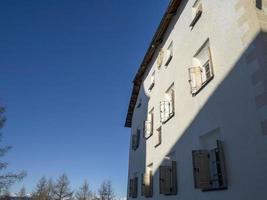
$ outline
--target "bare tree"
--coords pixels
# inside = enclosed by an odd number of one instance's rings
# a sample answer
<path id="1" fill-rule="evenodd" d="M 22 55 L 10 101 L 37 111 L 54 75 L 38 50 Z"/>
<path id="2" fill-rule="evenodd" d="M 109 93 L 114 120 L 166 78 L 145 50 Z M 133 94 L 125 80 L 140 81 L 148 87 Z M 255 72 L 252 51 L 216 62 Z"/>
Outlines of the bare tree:
<path id="1" fill-rule="evenodd" d="M 53 200 L 54 190 L 54 184 L 52 179 L 50 178 L 47 183 L 47 192 L 48 200 Z"/>
<path id="2" fill-rule="evenodd" d="M 57 182 L 54 187 L 53 193 L 54 195 L 54 199 L 57 200 L 71 200 L 73 195 L 73 192 L 70 187 L 70 183 L 66 174 L 62 174 L 58 179 Z"/>
<path id="3" fill-rule="evenodd" d="M 23 186 L 17 194 L 17 196 L 18 196 L 20 200 L 23 200 L 26 196 L 26 188 Z"/>
<path id="4" fill-rule="evenodd" d="M 2 193 L 9 188 L 12 184 L 23 179 L 26 175 L 26 173 L 24 172 L 17 173 L 7 172 L 3 172 L 0 176 L 0 194 L 4 194 Z M 1 106 L 0 107 L 0 129 L 3 128 L 4 125 L 6 121 L 6 117 L 4 116 L 5 108 Z M 3 157 L 11 148 L 11 146 L 3 146 L 5 147 L 0 147 L 0 157 Z M 8 163 L 4 162 L 0 162 L 0 171 L 5 171 L 8 166 Z M 0 135 L 0 141 L 1 143 L 2 136 L 1 132 Z"/>
<path id="5" fill-rule="evenodd" d="M 93 195 L 92 196 L 92 192 L 89 188 L 89 185 L 86 179 L 83 184 L 76 193 L 75 198 L 76 196 L 76 200 L 91 200 Z"/>
<path id="6" fill-rule="evenodd" d="M 106 181 L 102 182 L 102 183 L 98 191 L 98 193 L 100 200 L 115 200 L 115 196 L 114 191 L 112 186 L 111 181 L 107 180 L 109 181 Z"/>
<path id="7" fill-rule="evenodd" d="M 53 185 L 52 181 L 50 184 L 49 182 L 51 181 L 46 181 L 48 180 L 44 177 L 42 177 L 38 182 L 36 186 L 36 188 L 32 195 L 32 199 L 37 200 L 52 200 L 52 194 L 51 189 L 53 189 L 53 186 L 49 185 L 52 183 Z"/>
<path id="8" fill-rule="evenodd" d="M 1 195 L 0 199 L 7 200 L 11 200 L 11 196 L 9 191 L 7 190 L 6 189 L 3 193 L 3 195 Z"/>

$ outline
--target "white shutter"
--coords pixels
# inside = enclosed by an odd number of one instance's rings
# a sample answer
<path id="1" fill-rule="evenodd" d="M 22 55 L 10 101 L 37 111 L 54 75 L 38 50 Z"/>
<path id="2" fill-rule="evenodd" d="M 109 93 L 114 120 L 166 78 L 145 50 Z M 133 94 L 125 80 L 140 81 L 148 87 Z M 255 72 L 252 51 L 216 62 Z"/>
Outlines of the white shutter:
<path id="1" fill-rule="evenodd" d="M 165 121 L 169 118 L 170 114 L 170 102 L 168 101 L 164 101 L 164 121 Z"/>
<path id="2" fill-rule="evenodd" d="M 189 68 L 189 80 L 191 88 L 191 93 L 194 94 L 199 90 L 202 85 L 202 75 L 201 68 L 199 67 L 191 67 L 193 68 Z"/>
<path id="3" fill-rule="evenodd" d="M 164 103 L 165 105 L 164 101 L 161 101 L 160 104 L 160 121 L 163 122 L 165 121 L 165 113 L 164 115 L 165 111 L 165 108 Z"/>
<path id="4" fill-rule="evenodd" d="M 158 55 L 157 62 L 157 66 L 159 70 L 161 66 L 164 58 L 164 51 L 165 50 L 161 49 Z"/>
<path id="5" fill-rule="evenodd" d="M 147 139 L 150 135 L 151 137 L 152 131 L 152 121 L 147 121 L 149 120 L 145 121 L 145 136 Z"/>

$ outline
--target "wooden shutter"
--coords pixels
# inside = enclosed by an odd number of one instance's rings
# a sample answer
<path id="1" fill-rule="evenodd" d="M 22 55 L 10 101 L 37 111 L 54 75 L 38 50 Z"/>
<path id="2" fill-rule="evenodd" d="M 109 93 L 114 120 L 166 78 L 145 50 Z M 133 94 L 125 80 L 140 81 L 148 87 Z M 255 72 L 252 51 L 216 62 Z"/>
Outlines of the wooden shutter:
<path id="1" fill-rule="evenodd" d="M 160 190 L 160 194 L 165 194 L 165 186 L 166 172 L 165 166 L 160 166 L 159 171 L 159 182 Z"/>
<path id="2" fill-rule="evenodd" d="M 169 118 L 170 114 L 170 102 L 168 101 L 164 101 L 164 122 Z"/>
<path id="3" fill-rule="evenodd" d="M 220 187 L 227 188 L 228 185 L 227 176 L 226 168 L 225 159 L 223 147 L 223 142 L 218 140 L 217 141 L 218 158 L 219 167 L 218 171 L 219 175 L 218 173 L 219 179 L 219 183 Z"/>
<path id="4" fill-rule="evenodd" d="M 132 137 L 132 149 L 135 150 L 136 150 L 136 138 L 137 140 L 136 134 L 133 134 Z"/>
<path id="5" fill-rule="evenodd" d="M 171 181 L 172 189 L 171 193 L 172 195 L 176 195 L 177 193 L 177 188 L 178 190 L 177 185 L 177 165 L 176 161 L 172 161 L 172 176 Z"/>
<path id="6" fill-rule="evenodd" d="M 133 179 L 130 179 L 129 188 L 129 197 L 132 197 L 133 191 Z"/>
<path id="7" fill-rule="evenodd" d="M 197 150 L 199 151 L 194 151 L 192 152 L 193 160 L 193 171 L 195 184 L 195 188 L 204 189 L 209 189 L 211 188 L 210 175 L 209 156 L 209 152 L 206 150 Z"/>
<path id="8" fill-rule="evenodd" d="M 165 116 L 164 112 L 165 110 L 164 101 L 161 101 L 160 104 L 160 121 L 163 122 L 165 121 Z"/>
<path id="9" fill-rule="evenodd" d="M 173 190 L 172 183 L 172 167 L 170 166 L 160 166 L 160 194 L 171 195 Z"/>
<path id="10" fill-rule="evenodd" d="M 149 138 L 153 133 L 153 113 L 149 113 L 148 116 L 148 120 L 144 122 L 144 126 L 145 138 Z"/>
<path id="11" fill-rule="evenodd" d="M 143 189 L 143 196 L 148 197 L 152 197 L 153 191 L 153 182 L 152 184 L 153 180 L 152 171 L 151 171 L 149 172 L 148 172 L 144 174 L 143 175 L 143 185 L 142 183 Z"/>
<path id="12" fill-rule="evenodd" d="M 191 67 L 193 68 L 189 68 L 189 81 L 191 89 L 191 93 L 194 94 L 201 88 L 202 84 L 202 75 L 201 68 L 199 67 Z"/>
<path id="13" fill-rule="evenodd" d="M 166 67 L 169 63 L 172 57 L 172 53 L 170 49 L 165 50 L 166 54 L 165 52 L 164 60 L 164 64 Z"/>
<path id="14" fill-rule="evenodd" d="M 219 175 L 218 168 L 217 164 L 220 164 L 218 163 L 217 162 L 217 153 L 218 153 L 217 149 L 214 149 L 210 151 L 210 171 L 211 179 L 210 177 L 211 181 L 210 179 L 212 187 L 213 188 L 217 188 L 221 187 L 219 185 Z"/>
<path id="15" fill-rule="evenodd" d="M 165 167 L 166 171 L 165 174 L 166 172 L 165 187 L 165 193 L 163 194 L 167 195 L 171 195 L 172 193 L 172 167 L 168 166 Z"/>
<path id="16" fill-rule="evenodd" d="M 136 176 L 133 180 L 133 185 L 132 189 L 133 187 L 132 198 L 137 198 L 138 194 L 138 179 Z"/>

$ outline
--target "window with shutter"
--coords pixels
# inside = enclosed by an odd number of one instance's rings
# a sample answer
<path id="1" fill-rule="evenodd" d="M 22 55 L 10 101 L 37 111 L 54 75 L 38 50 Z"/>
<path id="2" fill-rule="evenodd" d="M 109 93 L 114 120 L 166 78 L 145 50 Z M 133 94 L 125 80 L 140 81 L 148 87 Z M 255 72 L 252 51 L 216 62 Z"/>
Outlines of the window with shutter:
<path id="1" fill-rule="evenodd" d="M 202 77 L 201 73 L 202 75 L 201 68 L 199 67 L 191 67 L 193 68 L 189 68 L 189 81 L 191 88 L 191 92 L 192 94 L 196 94 L 199 89 L 201 88 L 202 84 Z"/>
<path id="2" fill-rule="evenodd" d="M 136 134 L 133 134 L 132 137 L 132 148 L 133 150 L 137 150 L 139 146 L 140 140 L 141 130 L 139 129 L 137 129 Z"/>
<path id="3" fill-rule="evenodd" d="M 151 75 L 149 88 L 148 89 L 150 92 L 152 90 L 155 84 L 155 70 Z"/>
<path id="4" fill-rule="evenodd" d="M 209 151 L 205 150 L 199 150 L 197 151 L 193 151 L 193 162 L 195 186 L 195 188 L 204 189 L 209 189 L 211 186 L 210 182 L 210 178 L 209 159 Z"/>
<path id="5" fill-rule="evenodd" d="M 258 9 L 262 9 L 262 0 L 255 0 L 256 4 L 256 6 Z"/>
<path id="6" fill-rule="evenodd" d="M 176 195 L 177 193 L 177 171 L 176 162 L 174 161 L 172 161 L 172 166 L 160 166 L 160 194 L 169 195 Z"/>
<path id="7" fill-rule="evenodd" d="M 164 51 L 165 50 L 161 49 L 158 55 L 157 62 L 157 66 L 159 70 L 162 65 L 164 57 Z"/>
<path id="8" fill-rule="evenodd" d="M 163 60 L 165 60 L 164 65 L 167 66 L 168 66 L 171 60 L 172 60 L 173 54 L 173 42 L 171 42 L 166 51 L 165 59 Z"/>
<path id="9" fill-rule="evenodd" d="M 152 171 L 148 171 L 150 172 L 147 172 L 143 174 L 142 187 L 142 196 L 148 197 L 152 197 L 153 195 L 153 180 Z"/>
<path id="10" fill-rule="evenodd" d="M 164 101 L 161 101 L 160 104 L 160 119 L 161 123 L 166 123 L 173 115 L 174 117 L 175 105 L 175 98 L 174 89 L 174 85 L 173 83 L 166 92 L 164 96 Z"/>
<path id="11" fill-rule="evenodd" d="M 202 4 L 201 0 L 196 0 L 192 7 L 192 20 L 190 24 L 190 26 L 192 29 L 200 18 L 202 14 Z"/>
<path id="12" fill-rule="evenodd" d="M 147 119 L 144 123 L 144 134 L 146 139 L 147 139 L 151 136 L 153 135 L 153 130 L 154 114 L 154 107 L 149 113 Z"/>
<path id="13" fill-rule="evenodd" d="M 213 69 L 211 54 L 209 44 L 209 40 L 207 40 L 198 51 L 194 57 L 193 58 L 193 65 L 197 65 L 194 67 L 189 68 L 189 81 L 191 89 L 191 92 L 193 96 L 197 94 L 206 84 L 210 82 L 214 76 Z"/>
<path id="14" fill-rule="evenodd" d="M 193 162 L 193 172 L 194 176 L 195 188 L 202 189 L 202 191 L 216 190 L 223 189 L 227 189 L 227 180 L 225 163 L 224 154 L 221 141 L 217 141 L 217 148 L 210 150 L 196 150 L 192 152 Z"/>

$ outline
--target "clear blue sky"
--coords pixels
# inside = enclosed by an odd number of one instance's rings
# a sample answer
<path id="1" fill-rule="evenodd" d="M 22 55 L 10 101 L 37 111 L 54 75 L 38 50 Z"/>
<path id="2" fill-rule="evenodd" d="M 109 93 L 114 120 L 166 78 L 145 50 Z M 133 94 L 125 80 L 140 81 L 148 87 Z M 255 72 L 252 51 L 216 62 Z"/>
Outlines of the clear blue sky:
<path id="1" fill-rule="evenodd" d="M 3 143 L 14 145 L 12 151 L 5 157 L 5 161 L 10 162 L 9 170 L 14 171 L 23 169 L 28 172 L 28 176 L 23 182 L 12 187 L 12 191 L 16 192 L 23 184 L 29 193 L 34 187 L 38 179 L 43 176 L 56 178 L 64 172 L 69 176 L 72 187 L 77 188 L 86 177 L 92 188 L 96 189 L 104 178 L 112 180 L 117 194 L 122 197 L 126 195 L 126 191 L 130 129 L 123 128 L 132 87 L 132 80 L 140 64 L 169 1 L 165 0 L 38 0 L 0 0 L 0 103 L 7 107 L 7 116 L 8 120 L 6 126 L 2 131 L 4 135 Z"/>

